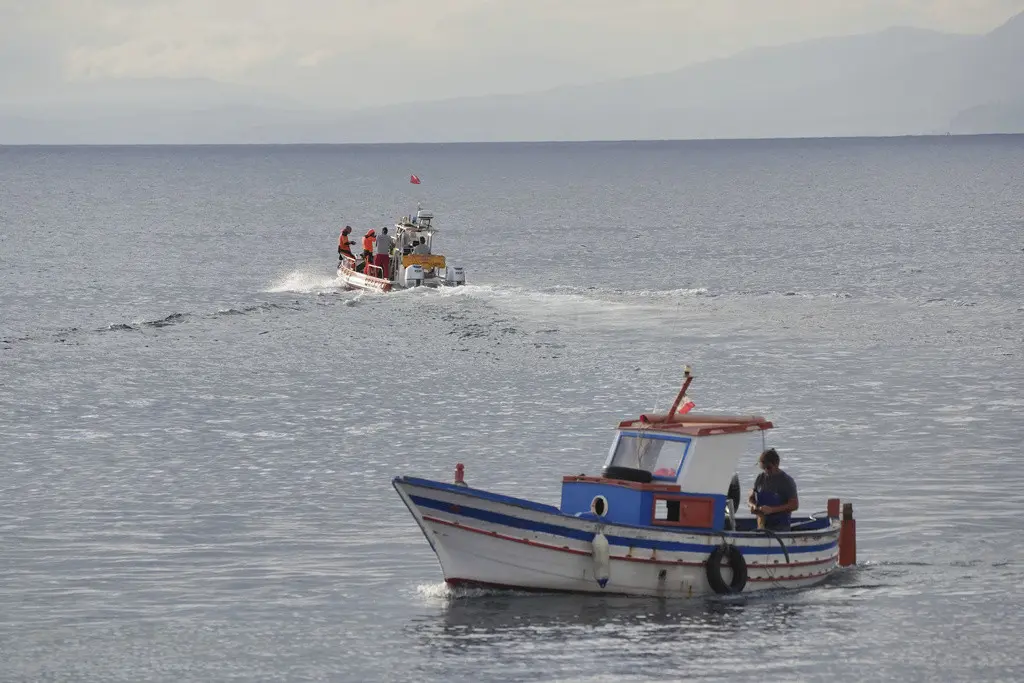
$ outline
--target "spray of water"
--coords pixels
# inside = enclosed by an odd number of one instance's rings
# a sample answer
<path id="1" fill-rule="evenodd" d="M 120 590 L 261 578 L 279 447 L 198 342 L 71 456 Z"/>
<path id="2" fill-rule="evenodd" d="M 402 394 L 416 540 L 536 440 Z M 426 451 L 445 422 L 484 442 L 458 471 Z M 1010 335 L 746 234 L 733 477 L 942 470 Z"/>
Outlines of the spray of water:
<path id="1" fill-rule="evenodd" d="M 295 270 L 280 278 L 265 291 L 271 293 L 281 293 L 285 292 L 308 293 L 336 290 L 342 286 L 341 280 L 333 273 L 324 273 L 322 269 L 309 267 Z"/>

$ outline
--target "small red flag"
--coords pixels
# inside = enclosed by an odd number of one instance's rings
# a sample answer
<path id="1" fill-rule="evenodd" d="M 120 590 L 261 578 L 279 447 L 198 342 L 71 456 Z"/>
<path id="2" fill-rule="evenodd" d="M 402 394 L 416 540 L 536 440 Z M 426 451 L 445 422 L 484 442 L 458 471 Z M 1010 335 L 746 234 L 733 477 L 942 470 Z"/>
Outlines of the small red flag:
<path id="1" fill-rule="evenodd" d="M 411 175 L 410 178 L 410 183 L 415 184 L 420 184 L 421 182 L 418 176 L 416 175 Z"/>
<path id="2" fill-rule="evenodd" d="M 676 413 L 679 414 L 684 414 L 688 412 L 694 408 L 695 404 L 693 400 L 688 396 L 684 395 L 682 404 L 678 407 Z"/>

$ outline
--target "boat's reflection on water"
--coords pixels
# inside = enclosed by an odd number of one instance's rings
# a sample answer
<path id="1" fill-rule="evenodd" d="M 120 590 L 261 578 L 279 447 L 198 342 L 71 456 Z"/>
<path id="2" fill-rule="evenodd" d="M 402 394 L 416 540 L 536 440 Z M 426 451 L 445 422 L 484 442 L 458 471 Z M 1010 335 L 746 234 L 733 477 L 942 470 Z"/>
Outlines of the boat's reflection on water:
<path id="1" fill-rule="evenodd" d="M 580 644 L 589 642 L 594 652 L 615 650 L 624 661 L 648 656 L 676 658 L 684 654 L 689 658 L 706 659 L 721 648 L 734 648 L 740 642 L 759 650 L 770 642 L 781 643 L 798 636 L 801 629 L 821 618 L 837 618 L 840 631 L 844 619 L 842 605 L 833 600 L 796 600 L 792 591 L 779 591 L 750 596 L 711 597 L 690 600 L 562 594 L 490 593 L 461 594 L 453 591 L 435 615 L 421 617 L 407 625 L 426 652 L 451 655 L 458 653 L 480 659 L 491 666 L 515 649 L 530 648 L 537 657 L 558 657 L 566 642 L 572 641 L 578 657 Z"/>

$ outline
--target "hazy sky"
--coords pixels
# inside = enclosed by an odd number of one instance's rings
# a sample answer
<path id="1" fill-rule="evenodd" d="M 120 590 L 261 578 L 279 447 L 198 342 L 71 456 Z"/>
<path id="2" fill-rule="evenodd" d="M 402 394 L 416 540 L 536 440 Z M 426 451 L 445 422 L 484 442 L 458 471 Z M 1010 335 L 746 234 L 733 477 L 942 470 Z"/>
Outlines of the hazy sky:
<path id="1" fill-rule="evenodd" d="M 1024 0 L 0 0 L 0 86 L 9 92 L 57 82 L 130 77 L 202 77 L 247 84 L 304 100 L 317 91 L 352 106 L 413 99 L 542 89 L 560 84 L 670 70 L 695 61 L 731 54 L 748 47 L 783 43 L 822 36 L 866 32 L 901 25 L 969 33 L 986 32 L 1024 9 Z"/>

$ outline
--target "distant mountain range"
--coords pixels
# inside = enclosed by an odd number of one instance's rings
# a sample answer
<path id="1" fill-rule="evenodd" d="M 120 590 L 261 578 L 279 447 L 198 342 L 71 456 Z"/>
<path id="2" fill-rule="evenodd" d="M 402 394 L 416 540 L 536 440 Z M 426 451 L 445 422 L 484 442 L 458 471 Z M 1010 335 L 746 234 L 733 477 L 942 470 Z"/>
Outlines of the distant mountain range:
<path id="1" fill-rule="evenodd" d="M 0 143 L 209 143 L 388 142 L 729 138 L 911 135 L 916 134 L 1024 132 L 1024 12 L 986 35 L 954 35 L 907 28 L 746 51 L 733 57 L 701 63 L 672 72 L 524 94 L 452 99 L 349 111 L 310 108 L 275 94 L 208 80 L 157 79 L 90 84 L 17 101 L 0 101 Z"/>

